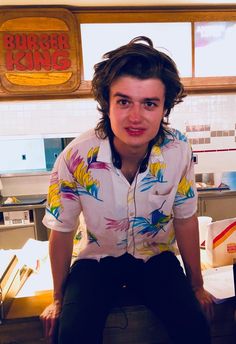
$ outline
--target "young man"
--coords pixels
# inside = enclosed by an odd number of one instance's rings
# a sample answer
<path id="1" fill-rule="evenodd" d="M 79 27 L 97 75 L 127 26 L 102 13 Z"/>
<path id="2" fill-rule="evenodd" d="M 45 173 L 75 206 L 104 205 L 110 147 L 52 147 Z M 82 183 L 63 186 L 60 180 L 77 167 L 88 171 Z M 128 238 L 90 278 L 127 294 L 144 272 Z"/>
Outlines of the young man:
<path id="1" fill-rule="evenodd" d="M 168 128 L 168 117 L 173 107 L 182 101 L 185 95 L 176 66 L 170 57 L 154 48 L 151 40 L 146 37 L 137 37 L 127 44 L 104 55 L 104 60 L 96 65 L 92 84 L 94 96 L 99 105 L 102 116 L 96 128 L 75 139 L 62 153 L 57 160 L 51 176 L 47 211 L 43 223 L 52 230 L 50 238 L 50 255 L 54 286 L 54 302 L 46 308 L 41 317 L 44 323 L 46 335 L 52 336 L 59 317 L 58 340 L 60 344 L 65 343 L 95 344 L 102 343 L 102 335 L 107 315 L 114 305 L 121 289 L 124 285 L 139 294 L 143 301 L 163 322 L 173 343 L 184 344 L 206 344 L 211 342 L 206 317 L 210 317 L 212 312 L 212 296 L 204 290 L 200 267 L 198 225 L 196 216 L 197 202 L 191 149 L 185 136 L 176 130 Z M 74 235 L 79 225 L 79 216 L 82 211 L 86 225 L 76 233 L 79 240 L 79 253 L 76 261 L 70 269 Z M 186 276 L 174 254 L 176 240 L 185 266 Z"/>

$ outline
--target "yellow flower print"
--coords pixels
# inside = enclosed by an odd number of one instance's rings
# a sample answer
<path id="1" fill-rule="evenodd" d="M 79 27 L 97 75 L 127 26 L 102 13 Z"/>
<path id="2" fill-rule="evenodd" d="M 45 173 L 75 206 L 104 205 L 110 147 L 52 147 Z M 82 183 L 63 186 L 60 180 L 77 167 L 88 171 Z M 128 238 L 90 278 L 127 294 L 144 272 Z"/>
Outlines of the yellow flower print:
<path id="1" fill-rule="evenodd" d="M 161 162 L 157 162 L 155 163 L 151 163 L 149 167 L 149 170 L 152 175 L 156 177 L 163 177 L 163 175 L 162 170 L 166 168 L 166 164 Z"/>
<path id="2" fill-rule="evenodd" d="M 159 146 L 155 145 L 154 145 L 152 149 L 152 153 L 158 156 L 162 155 L 161 154 L 161 148 Z"/>
<path id="3" fill-rule="evenodd" d="M 49 211 L 57 220 L 60 214 L 60 211 L 62 207 L 60 196 L 60 184 L 58 180 L 58 176 L 57 173 L 53 173 L 51 177 L 51 183 L 49 187 L 48 198 L 48 202 L 47 211 Z"/>
<path id="4" fill-rule="evenodd" d="M 192 181 L 188 181 L 186 177 L 183 177 L 180 182 L 178 186 L 177 192 L 182 195 L 183 195 L 187 196 L 189 193 L 191 189 L 191 187 L 193 183 Z"/>
<path id="5" fill-rule="evenodd" d="M 174 205 L 177 206 L 183 203 L 188 199 L 193 198 L 195 194 L 193 188 L 192 189 L 193 182 L 186 179 L 188 178 L 184 177 L 183 177 L 180 182 L 178 186 L 176 195 Z"/>

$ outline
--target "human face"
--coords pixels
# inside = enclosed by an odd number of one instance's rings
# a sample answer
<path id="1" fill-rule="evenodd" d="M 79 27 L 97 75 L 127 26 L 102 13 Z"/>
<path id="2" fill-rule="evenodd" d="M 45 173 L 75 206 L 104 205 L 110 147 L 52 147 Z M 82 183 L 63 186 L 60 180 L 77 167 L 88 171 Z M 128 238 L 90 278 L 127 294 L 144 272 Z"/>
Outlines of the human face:
<path id="1" fill-rule="evenodd" d="M 150 141 L 155 137 L 158 132 L 162 118 L 164 113 L 165 87 L 161 80 L 156 78 L 144 79 L 144 80 L 129 76 L 122 76 L 117 79 L 111 84 L 110 91 L 110 103 L 109 114 L 111 126 L 114 136 L 114 143 L 116 148 L 120 154 L 128 149 L 138 150 L 145 152 Z"/>

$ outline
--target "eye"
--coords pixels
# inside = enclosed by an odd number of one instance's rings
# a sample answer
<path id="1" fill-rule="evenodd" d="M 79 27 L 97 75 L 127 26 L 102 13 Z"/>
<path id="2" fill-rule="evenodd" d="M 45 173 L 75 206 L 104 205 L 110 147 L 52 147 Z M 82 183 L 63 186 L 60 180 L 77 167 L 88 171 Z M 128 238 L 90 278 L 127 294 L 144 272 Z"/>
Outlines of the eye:
<path id="1" fill-rule="evenodd" d="M 144 105 L 147 109 L 151 109 L 157 107 L 157 104 L 155 102 L 151 101 L 146 101 L 145 103 L 144 101 Z"/>
<path id="2" fill-rule="evenodd" d="M 121 106 L 121 107 L 125 107 L 129 105 L 130 102 L 126 99 L 119 99 L 117 102 L 117 104 Z"/>

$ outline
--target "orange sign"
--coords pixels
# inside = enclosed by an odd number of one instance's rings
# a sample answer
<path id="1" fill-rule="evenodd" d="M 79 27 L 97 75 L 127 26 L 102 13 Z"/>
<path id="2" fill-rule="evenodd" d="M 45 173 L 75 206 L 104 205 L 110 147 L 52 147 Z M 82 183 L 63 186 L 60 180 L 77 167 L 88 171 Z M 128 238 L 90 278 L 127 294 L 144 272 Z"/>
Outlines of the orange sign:
<path id="1" fill-rule="evenodd" d="M 74 91 L 79 85 L 79 76 L 78 43 L 76 24 L 72 13 L 64 9 L 50 9 L 38 10 L 28 9 L 26 10 L 10 10 L 4 15 L 4 19 L 0 17 L 0 73 L 2 85 L 6 92 L 16 94 L 51 94 L 61 92 L 61 94 Z"/>

